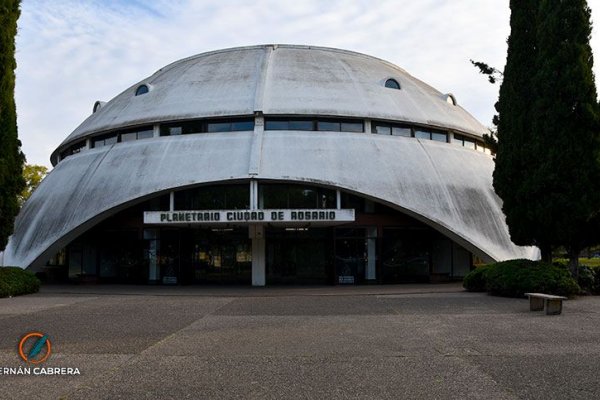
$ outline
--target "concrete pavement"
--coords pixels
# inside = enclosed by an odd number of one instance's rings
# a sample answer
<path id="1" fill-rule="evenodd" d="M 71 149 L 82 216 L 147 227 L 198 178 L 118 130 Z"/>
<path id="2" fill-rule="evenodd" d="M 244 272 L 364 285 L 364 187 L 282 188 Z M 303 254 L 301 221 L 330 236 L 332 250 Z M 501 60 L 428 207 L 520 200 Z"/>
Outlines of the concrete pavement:
<path id="1" fill-rule="evenodd" d="M 80 376 L 0 376 L 0 399 L 94 399 L 309 398 L 356 398 L 587 399 L 600 397 L 597 372 L 600 368 L 600 297 L 585 297 L 567 301 L 560 317 L 529 312 L 526 299 L 508 299 L 461 291 L 459 284 L 437 285 L 251 289 L 244 288 L 88 286 L 46 286 L 39 294 L 0 300 L 0 367 L 24 366 L 15 351 L 20 337 L 35 329 L 50 335 L 54 352 L 44 366 L 68 366 L 80 368 Z"/>

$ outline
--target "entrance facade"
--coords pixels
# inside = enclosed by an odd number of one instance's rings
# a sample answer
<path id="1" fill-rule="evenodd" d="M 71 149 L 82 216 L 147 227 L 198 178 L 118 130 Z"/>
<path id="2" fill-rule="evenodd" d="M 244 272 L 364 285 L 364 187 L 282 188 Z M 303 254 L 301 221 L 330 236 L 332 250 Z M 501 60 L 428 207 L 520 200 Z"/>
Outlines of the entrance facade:
<path id="1" fill-rule="evenodd" d="M 102 282 L 151 283 L 168 285 L 205 284 L 276 285 L 353 285 L 357 284 L 441 281 L 461 278 L 470 270 L 474 260 L 471 253 L 425 224 L 388 207 L 352 194 L 319 187 L 270 183 L 261 190 L 256 182 L 245 184 L 199 187 L 169 193 L 129 208 L 98 225 L 68 245 L 61 260 L 66 263 L 70 280 L 94 280 Z"/>

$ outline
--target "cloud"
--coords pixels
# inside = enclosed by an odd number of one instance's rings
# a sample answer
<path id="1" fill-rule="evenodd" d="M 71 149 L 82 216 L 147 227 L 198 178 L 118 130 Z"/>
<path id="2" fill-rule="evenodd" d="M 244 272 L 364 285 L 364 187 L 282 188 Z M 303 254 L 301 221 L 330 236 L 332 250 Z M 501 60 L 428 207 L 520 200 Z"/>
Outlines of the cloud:
<path id="1" fill-rule="evenodd" d="M 128 87 L 175 60 L 206 51 L 234 46 L 270 43 L 309 44 L 343 48 L 361 52 L 388 60 L 441 91 L 454 93 L 461 104 L 484 124 L 490 124 L 498 88 L 487 83 L 468 62 L 470 58 L 485 61 L 499 68 L 504 66 L 509 17 L 508 2 L 504 0 L 426 0 L 288 1 L 278 0 L 165 1 L 118 0 L 81 2 L 74 0 L 23 0 L 17 40 L 17 101 L 20 137 L 29 162 L 49 165 L 48 156 L 64 138 L 89 115 L 95 100 L 109 100 Z M 594 49 L 600 49 L 600 38 L 595 35 L 592 44 Z M 598 0 L 589 3 L 600 10 Z"/>

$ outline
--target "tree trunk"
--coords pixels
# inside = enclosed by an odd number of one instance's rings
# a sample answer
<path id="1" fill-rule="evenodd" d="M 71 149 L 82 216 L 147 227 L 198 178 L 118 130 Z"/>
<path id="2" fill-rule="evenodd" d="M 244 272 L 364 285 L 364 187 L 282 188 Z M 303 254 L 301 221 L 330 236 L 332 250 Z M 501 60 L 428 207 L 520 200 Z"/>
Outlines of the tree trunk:
<path id="1" fill-rule="evenodd" d="M 579 259 L 580 249 L 578 248 L 569 248 L 568 253 L 569 261 L 568 266 L 571 273 L 573 277 L 576 281 L 578 280 L 579 264 Z"/>
<path id="2" fill-rule="evenodd" d="M 541 256 L 541 260 L 546 263 L 552 263 L 552 246 L 548 245 L 542 245 L 540 246 Z"/>

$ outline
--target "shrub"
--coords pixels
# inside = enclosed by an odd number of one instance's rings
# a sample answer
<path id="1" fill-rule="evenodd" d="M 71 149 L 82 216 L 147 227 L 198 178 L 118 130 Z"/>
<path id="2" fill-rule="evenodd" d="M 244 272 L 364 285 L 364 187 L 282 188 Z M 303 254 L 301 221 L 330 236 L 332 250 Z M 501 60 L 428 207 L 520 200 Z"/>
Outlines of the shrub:
<path id="1" fill-rule="evenodd" d="M 40 283 L 39 279 L 32 273 L 24 270 L 18 267 L 0 267 L 0 298 L 25 294 L 34 293 L 39 291 Z"/>
<path id="2" fill-rule="evenodd" d="M 585 265 L 579 265 L 579 271 L 578 282 L 583 292 L 590 294 L 600 294 L 600 267 L 591 266 Z"/>
<path id="3" fill-rule="evenodd" d="M 485 264 L 484 266 L 480 266 L 466 275 L 463 281 L 463 287 L 467 290 L 473 292 L 486 292 L 486 282 L 484 276 L 485 271 L 489 268 Z"/>
<path id="4" fill-rule="evenodd" d="M 483 286 L 492 295 L 511 297 L 523 297 L 526 292 L 540 292 L 548 294 L 571 296 L 579 293 L 580 289 L 568 270 L 562 266 L 546 264 L 539 261 L 516 259 L 488 265 L 481 271 L 475 270 L 465 277 L 465 289 L 472 291 L 478 291 Z"/>

